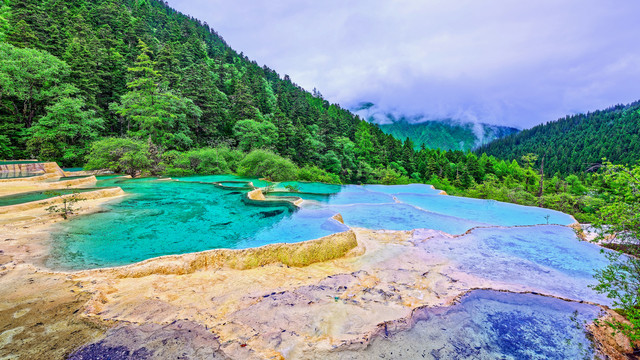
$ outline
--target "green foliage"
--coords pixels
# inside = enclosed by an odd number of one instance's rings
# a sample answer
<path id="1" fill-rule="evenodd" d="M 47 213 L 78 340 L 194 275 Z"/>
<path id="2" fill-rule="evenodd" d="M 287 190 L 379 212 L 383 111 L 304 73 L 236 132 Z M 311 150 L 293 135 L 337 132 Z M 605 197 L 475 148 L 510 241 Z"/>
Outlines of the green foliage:
<path id="1" fill-rule="evenodd" d="M 24 129 L 28 129 L 46 114 L 46 108 L 62 98 L 67 97 L 77 92 L 76 88 L 66 83 L 65 79 L 69 72 L 69 68 L 64 62 L 45 52 L 31 49 L 20 49 L 6 43 L 0 43 L 0 133 L 9 138 L 9 144 L 5 145 L 14 156 L 23 157 L 26 146 L 24 139 Z"/>
<path id="2" fill-rule="evenodd" d="M 105 138 L 92 144 L 91 149 L 85 169 L 90 170 L 96 170 L 107 169 L 117 173 L 122 173 L 130 175 L 133 177 L 140 175 L 145 172 L 153 172 L 153 165 L 156 160 L 153 157 L 149 143 L 139 140 L 124 138 Z"/>
<path id="3" fill-rule="evenodd" d="M 11 15 L 10 8 L 6 2 L 7 1 L 0 0 L 0 41 L 3 41 L 10 29 L 9 20 Z"/>
<path id="4" fill-rule="evenodd" d="M 382 169 L 380 174 L 377 176 L 379 179 L 379 183 L 387 185 L 400 184 L 408 184 L 411 182 L 410 178 L 406 175 L 406 171 L 401 171 L 405 169 L 400 168 L 400 169 L 396 166 L 389 165 L 387 168 Z"/>
<path id="5" fill-rule="evenodd" d="M 276 126 L 268 121 L 257 122 L 257 121 L 249 119 L 237 121 L 233 129 L 233 132 L 237 139 L 240 150 L 249 152 L 254 149 L 272 149 L 277 140 L 278 134 Z"/>
<path id="6" fill-rule="evenodd" d="M 614 245 L 619 251 L 607 253 L 610 263 L 606 268 L 597 272 L 596 277 L 598 284 L 593 288 L 598 292 L 603 293 L 613 300 L 613 305 L 620 309 L 630 324 L 614 321 L 608 323 L 612 328 L 621 332 L 632 341 L 640 341 L 640 191 L 640 164 L 629 168 L 623 166 L 606 163 L 606 172 L 602 182 L 608 185 L 603 190 L 608 200 L 600 209 L 598 219 L 595 223 L 601 234 L 600 240 L 604 242 L 606 237 L 615 236 Z M 630 255 L 623 255 L 623 251 Z"/>
<path id="7" fill-rule="evenodd" d="M 633 164 L 640 159 L 640 102 L 636 102 L 629 105 L 620 105 L 607 109 L 590 113 L 570 116 L 554 121 L 539 125 L 527 130 L 494 141 L 477 149 L 477 153 L 485 153 L 504 159 L 516 159 L 528 153 L 537 154 L 541 156 L 546 153 L 545 164 L 545 171 L 565 175 L 585 172 L 595 164 L 601 163 L 603 157 L 617 164 Z"/>
<path id="8" fill-rule="evenodd" d="M 392 123 L 380 125 L 380 128 L 386 133 L 392 135 L 398 139 L 410 138 L 414 143 L 414 148 L 417 150 L 423 146 L 430 149 L 457 150 L 468 151 L 472 150 L 481 144 L 481 140 L 486 143 L 491 141 L 517 132 L 518 130 L 514 128 L 488 125 L 483 123 L 479 125 L 484 135 L 483 139 L 479 139 L 474 131 L 474 124 L 461 124 L 450 120 L 436 121 L 429 121 L 417 123 L 411 123 L 404 118 L 397 119 L 390 115 Z M 375 121 L 373 118 L 368 121 Z"/>
<path id="9" fill-rule="evenodd" d="M 145 43 L 140 40 L 140 53 L 134 66 L 128 70 L 134 75 L 134 80 L 128 83 L 129 92 L 122 96 L 120 104 L 114 103 L 110 108 L 120 115 L 128 122 L 127 127 L 131 136 L 141 139 L 150 139 L 153 143 L 168 149 L 186 150 L 193 144 L 189 122 L 197 121 L 203 112 L 190 100 L 173 94 L 169 91 L 162 90 L 159 83 L 160 79 L 159 73 L 154 68 L 156 63 L 150 59 L 151 51 Z"/>
<path id="10" fill-rule="evenodd" d="M 300 187 L 297 185 L 285 185 L 285 189 L 290 192 L 298 192 L 300 191 Z"/>
<path id="11" fill-rule="evenodd" d="M 0 135 L 0 159 L 10 159 L 14 158 L 10 140 L 8 136 L 4 135 Z"/>
<path id="12" fill-rule="evenodd" d="M 273 181 L 279 181 L 296 180 L 298 177 L 298 169 L 294 163 L 290 160 L 279 156 L 272 152 L 264 150 L 254 150 L 245 157 L 240 163 L 238 170 L 238 174 L 244 176 L 264 177 Z"/>
<path id="13" fill-rule="evenodd" d="M 95 111 L 83 109 L 85 102 L 77 98 L 62 98 L 47 109 L 47 114 L 38 120 L 37 124 L 29 129 L 28 151 L 40 160 L 59 161 L 60 165 L 67 166 L 83 163 L 89 143 L 98 138 L 98 133 L 102 128 L 102 119 L 95 118 Z"/>
<path id="14" fill-rule="evenodd" d="M 298 174 L 297 179 L 303 181 L 316 182 L 320 182 L 334 184 L 341 184 L 340 177 L 336 174 L 328 172 L 315 166 L 307 166 L 299 170 Z"/>
<path id="15" fill-rule="evenodd" d="M 164 165 L 166 167 L 165 174 L 169 176 L 182 176 L 196 174 L 227 174 L 232 172 L 232 171 L 221 151 L 213 148 L 200 148 L 202 149 L 193 150 L 181 153 L 177 151 L 169 151 L 163 155 Z"/>

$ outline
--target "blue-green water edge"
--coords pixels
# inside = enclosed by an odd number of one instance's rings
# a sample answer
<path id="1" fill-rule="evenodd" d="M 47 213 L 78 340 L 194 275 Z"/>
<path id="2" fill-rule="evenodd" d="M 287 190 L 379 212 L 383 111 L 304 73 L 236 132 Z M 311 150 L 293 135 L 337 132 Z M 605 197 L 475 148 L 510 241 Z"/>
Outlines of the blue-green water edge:
<path id="1" fill-rule="evenodd" d="M 291 183 L 276 184 L 274 189 L 280 191 L 290 184 L 307 193 L 289 193 L 308 200 L 299 211 L 294 211 L 288 206 L 257 207 L 243 202 L 247 189 L 217 188 L 214 183 L 230 184 L 234 181 L 250 181 L 257 186 L 268 186 L 268 182 L 252 178 L 242 178 L 231 175 L 213 175 L 178 178 L 173 181 L 160 181 L 154 178 L 128 179 L 106 176 L 98 177 L 98 187 L 119 186 L 130 195 L 121 201 L 106 205 L 104 211 L 92 215 L 75 218 L 59 226 L 54 234 L 53 250 L 47 264 L 53 268 L 80 269 L 123 265 L 163 255 L 186 253 L 219 248 L 246 248 L 281 242 L 296 242 L 308 240 L 347 230 L 347 227 L 329 218 L 339 212 L 347 225 L 374 229 L 407 230 L 422 228 L 441 230 L 453 234 L 461 234 L 474 227 L 483 226 L 504 226 L 552 223 L 567 225 L 574 221 L 571 217 L 563 213 L 484 200 L 476 200 L 435 195 L 439 191 L 422 184 L 391 186 L 369 185 L 364 186 L 350 185 L 343 186 L 313 183 Z"/>
<path id="2" fill-rule="evenodd" d="M 303 241 L 346 230 L 345 226 L 331 219 L 327 212 L 313 211 L 296 214 L 287 206 L 275 206 L 266 208 L 247 205 L 242 201 L 246 191 L 233 191 L 220 189 L 212 184 L 181 181 L 159 181 L 155 179 L 141 179 L 125 180 L 114 178 L 98 181 L 99 187 L 118 186 L 131 195 L 120 201 L 106 205 L 104 211 L 92 215 L 75 218 L 57 228 L 54 235 L 52 252 L 47 265 L 54 268 L 77 269 L 123 265 L 163 255 L 187 253 L 219 248 L 243 248 L 259 246 L 270 243 Z"/>

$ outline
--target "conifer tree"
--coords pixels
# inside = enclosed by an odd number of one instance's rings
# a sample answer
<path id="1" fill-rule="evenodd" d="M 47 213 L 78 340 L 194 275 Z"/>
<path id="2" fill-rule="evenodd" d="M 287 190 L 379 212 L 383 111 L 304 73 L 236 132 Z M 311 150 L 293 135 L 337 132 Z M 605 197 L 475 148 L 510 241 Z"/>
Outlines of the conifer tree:
<path id="1" fill-rule="evenodd" d="M 149 138 L 155 144 L 168 149 L 188 149 L 193 143 L 189 123 L 199 119 L 202 112 L 191 100 L 175 95 L 170 90 L 161 88 L 161 80 L 159 72 L 155 68 L 155 62 L 150 58 L 151 50 L 141 39 L 138 46 L 140 53 L 134 66 L 128 69 L 135 79 L 127 84 L 128 92 L 121 97 L 121 102 L 112 104 L 111 108 L 126 121 L 128 133 L 135 138 L 144 139 Z"/>

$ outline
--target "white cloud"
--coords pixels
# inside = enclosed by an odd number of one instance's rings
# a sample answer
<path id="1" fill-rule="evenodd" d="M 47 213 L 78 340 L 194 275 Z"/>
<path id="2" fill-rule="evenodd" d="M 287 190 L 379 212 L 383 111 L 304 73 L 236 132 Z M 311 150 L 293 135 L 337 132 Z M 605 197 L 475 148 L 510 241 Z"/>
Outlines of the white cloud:
<path id="1" fill-rule="evenodd" d="M 170 0 L 170 5 L 209 23 L 235 49 L 283 74 L 289 74 L 294 81 L 307 89 L 318 88 L 328 100 L 346 105 L 369 100 L 384 107 L 405 112 L 422 112 L 434 117 L 465 116 L 486 122 L 524 127 L 554 119 L 569 113 L 592 110 L 619 103 L 630 102 L 640 98 L 640 48 L 636 45 L 640 27 L 637 16 L 640 12 L 640 2 L 633 0 L 543 0 L 527 2 L 512 0 L 328 0 L 324 1 L 276 0 L 231 1 L 227 0 Z"/>

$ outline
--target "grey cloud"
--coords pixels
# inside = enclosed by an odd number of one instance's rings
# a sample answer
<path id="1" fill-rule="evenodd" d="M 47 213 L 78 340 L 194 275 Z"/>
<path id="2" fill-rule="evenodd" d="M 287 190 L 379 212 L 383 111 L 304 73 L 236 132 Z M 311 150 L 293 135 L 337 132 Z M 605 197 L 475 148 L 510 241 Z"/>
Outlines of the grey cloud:
<path id="1" fill-rule="evenodd" d="M 308 1 L 280 0 L 230 1 L 226 0 L 170 0 L 170 5 L 209 23 L 235 49 L 283 74 L 289 74 L 294 81 L 307 89 L 318 88 L 328 100 L 348 106 L 364 101 L 372 101 L 387 109 L 409 113 L 423 113 L 433 117 L 459 117 L 497 124 L 526 127 L 577 112 L 582 112 L 640 99 L 640 48 L 636 45 L 640 27 L 637 16 L 640 12 L 640 3 L 635 0 L 543 0 L 527 2 L 510 0 L 349 0 Z"/>

